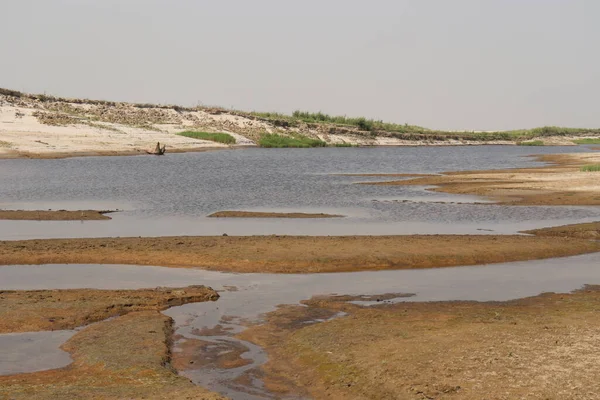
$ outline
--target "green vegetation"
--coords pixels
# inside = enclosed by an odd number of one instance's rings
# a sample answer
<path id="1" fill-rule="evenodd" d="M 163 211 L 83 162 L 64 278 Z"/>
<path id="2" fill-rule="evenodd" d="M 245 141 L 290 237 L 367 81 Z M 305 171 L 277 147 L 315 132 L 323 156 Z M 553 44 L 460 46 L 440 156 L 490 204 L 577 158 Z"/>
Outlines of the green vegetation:
<path id="1" fill-rule="evenodd" d="M 584 138 L 586 139 L 582 139 L 574 140 L 574 143 L 582 145 L 591 144 L 600 144 L 600 138 Z"/>
<path id="2" fill-rule="evenodd" d="M 548 126 L 530 129 L 525 129 L 506 131 L 452 131 L 434 130 L 414 125 L 389 123 L 381 120 L 367 119 L 363 117 L 334 116 L 320 112 L 314 113 L 303 111 L 296 111 L 291 115 L 273 112 L 253 112 L 249 114 L 266 120 L 278 126 L 297 126 L 301 123 L 314 124 L 330 124 L 342 128 L 357 128 L 362 131 L 370 132 L 375 136 L 377 131 L 383 131 L 391 133 L 393 137 L 406 140 L 437 140 L 492 141 L 525 141 L 540 137 L 570 136 L 600 134 L 600 129 L 571 128 Z M 241 115 L 247 115 L 247 113 L 237 112 Z"/>
<path id="3" fill-rule="evenodd" d="M 321 147 L 325 147 L 327 144 L 323 141 L 317 139 L 313 139 L 302 135 L 297 134 L 291 137 L 274 134 L 264 134 L 259 141 L 259 146 L 267 148 L 298 148 Z"/>
<path id="4" fill-rule="evenodd" d="M 590 165 L 585 165 L 580 168 L 581 171 L 584 172 L 600 172 L 600 164 L 588 164 Z"/>
<path id="5" fill-rule="evenodd" d="M 544 142 L 540 140 L 533 140 L 535 141 L 530 141 L 518 142 L 517 145 L 522 146 L 544 146 Z"/>
<path id="6" fill-rule="evenodd" d="M 197 131 L 188 131 L 179 133 L 179 135 L 191 138 L 211 141 L 226 144 L 235 144 L 236 142 L 235 138 L 229 134 L 223 133 L 195 132 Z"/>

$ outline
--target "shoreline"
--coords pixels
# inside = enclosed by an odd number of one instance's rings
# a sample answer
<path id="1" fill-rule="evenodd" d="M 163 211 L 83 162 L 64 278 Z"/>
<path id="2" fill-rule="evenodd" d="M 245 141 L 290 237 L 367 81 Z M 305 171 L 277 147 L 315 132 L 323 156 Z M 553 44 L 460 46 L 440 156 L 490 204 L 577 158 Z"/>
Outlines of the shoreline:
<path id="1" fill-rule="evenodd" d="M 84 157 L 114 157 L 137 156 L 157 156 L 149 153 L 143 150 L 120 150 L 90 151 L 84 150 L 80 152 L 75 151 L 67 152 L 48 152 L 40 153 L 18 152 L 0 152 L 0 160 L 7 159 L 60 159 Z M 225 147 L 215 146 L 209 146 L 205 147 L 171 149 L 167 148 L 166 154 L 198 153 L 203 152 L 225 150 L 236 150 L 248 147 L 255 147 L 253 146 L 229 146 Z"/>
<path id="2" fill-rule="evenodd" d="M 77 151 L 37 152 L 19 151 L 15 150 L 3 151 L 0 146 L 0 160 L 13 159 L 61 159 L 83 157 L 113 157 L 136 156 L 153 156 L 142 149 L 132 150 L 85 150 Z M 363 145 L 357 145 L 350 148 L 381 148 L 404 147 L 463 147 L 486 146 L 517 146 L 517 143 L 500 143 L 480 142 L 458 143 L 430 143 L 425 140 L 408 143 Z M 205 146 L 194 148 L 171 148 L 167 147 L 167 154 L 197 153 L 209 151 L 251 149 L 263 148 L 257 145 L 231 145 L 227 146 Z M 403 176 L 403 174 L 342 174 L 349 176 L 379 176 L 383 177 L 388 176 Z M 567 144 L 558 144 L 554 145 L 547 145 L 544 147 L 551 147 L 564 146 Z M 321 148 L 312 148 L 310 149 L 301 149 L 305 151 L 318 150 Z M 406 174 L 406 176 L 420 176 L 417 174 Z M 327 146 L 324 148 L 339 148 L 335 146 Z"/>

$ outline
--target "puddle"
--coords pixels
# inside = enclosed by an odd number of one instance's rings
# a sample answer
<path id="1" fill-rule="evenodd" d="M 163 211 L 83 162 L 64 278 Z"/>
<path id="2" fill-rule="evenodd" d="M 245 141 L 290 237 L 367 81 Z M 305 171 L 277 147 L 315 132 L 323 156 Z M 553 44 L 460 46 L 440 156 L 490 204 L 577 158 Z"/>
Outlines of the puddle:
<path id="1" fill-rule="evenodd" d="M 183 375 L 212 390 L 226 394 L 234 399 L 255 399 L 274 398 L 262 386 L 259 367 L 267 360 L 266 354 L 258 346 L 233 338 L 249 322 L 260 322 L 263 315 L 284 304 L 296 304 L 317 295 L 355 295 L 354 300 L 366 305 L 381 304 L 377 299 L 388 302 L 407 301 L 445 301 L 454 300 L 501 301 L 537 295 L 542 292 L 569 292 L 580 288 L 586 284 L 600 284 L 600 253 L 572 257 L 481 266 L 434 269 L 299 275 L 253 274 L 237 274 L 187 269 L 173 269 L 161 267 L 82 265 L 2 266 L 0 270 L 0 289 L 88 288 L 109 289 L 130 289 L 161 286 L 172 287 L 203 284 L 220 291 L 221 298 L 217 302 L 195 303 L 172 308 L 163 313 L 175 319 L 176 333 L 181 338 L 196 339 L 218 347 L 200 351 L 216 352 L 242 351 L 239 358 L 251 361 L 223 368 L 216 363 L 204 365 L 200 368 L 181 370 Z M 2 344 L 4 358 L 22 361 L 23 350 Z M 182 352 L 185 341 L 175 341 L 174 353 Z M 53 346 L 46 346 L 42 351 L 55 351 L 62 342 L 58 339 Z"/>
<path id="2" fill-rule="evenodd" d="M 60 346 L 72 337 L 77 331 L 73 330 L 64 330 L 62 331 L 54 331 L 0 334 L 0 375 L 8 375 L 33 372 L 64 367 L 70 364 L 73 361 L 68 353 L 60 349 Z"/>

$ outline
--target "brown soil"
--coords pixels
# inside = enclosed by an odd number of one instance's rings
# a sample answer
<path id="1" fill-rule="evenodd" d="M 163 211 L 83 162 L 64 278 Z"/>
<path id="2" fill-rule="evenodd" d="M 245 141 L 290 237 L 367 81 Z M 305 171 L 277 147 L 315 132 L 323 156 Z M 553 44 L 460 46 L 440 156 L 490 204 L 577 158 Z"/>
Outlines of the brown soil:
<path id="1" fill-rule="evenodd" d="M 94 220 L 110 220 L 111 218 L 105 214 L 111 213 L 115 211 L 106 211 L 84 210 L 77 211 L 57 210 L 6 210 L 0 210 L 0 220 L 23 220 L 56 221 Z"/>
<path id="2" fill-rule="evenodd" d="M 185 378 L 178 376 L 170 366 L 171 356 L 169 346 L 173 330 L 171 319 L 156 311 L 131 312 L 118 318 L 92 325 L 79 332 L 64 345 L 63 349 L 71 354 L 74 363 L 64 368 L 40 372 L 7 376 L 0 376 L 0 398 L 13 399 L 49 399 L 53 400 L 92 399 L 191 399 L 217 400 L 225 398 L 195 385 Z"/>
<path id="3" fill-rule="evenodd" d="M 553 163 L 554 165 L 543 168 L 451 172 L 440 175 L 434 175 L 408 180 L 381 182 L 364 182 L 360 184 L 377 185 L 415 185 L 436 186 L 433 190 L 447 193 L 485 196 L 501 204 L 518 205 L 600 205 L 600 181 L 596 175 L 579 171 L 581 165 L 598 162 L 600 158 L 597 153 L 563 155 L 548 155 L 536 157 L 541 161 Z"/>
<path id="4" fill-rule="evenodd" d="M 82 264 L 120 264 L 151 265 L 171 267 L 196 267 L 211 270 L 245 272 L 305 273 L 443 267 L 539 259 L 580 254 L 600 251 L 600 242 L 562 237 L 539 237 L 519 235 L 425 235 L 421 236 L 362 236 L 328 237 L 292 236 L 215 237 L 106 238 L 56 239 L 17 241 L 0 241 L 0 265 L 77 263 Z"/>
<path id="5" fill-rule="evenodd" d="M 222 211 L 211 214 L 207 217 L 222 218 L 339 218 L 345 216 L 339 215 L 328 214 L 322 213 L 290 213 L 268 212 L 260 212 L 238 211 Z"/>
<path id="6" fill-rule="evenodd" d="M 306 302 L 309 307 L 283 307 L 267 316 L 267 324 L 250 328 L 239 336 L 267 348 L 270 360 L 264 368 L 266 387 L 281 392 L 307 392 L 312 399 L 504 399 L 595 399 L 600 391 L 600 357 L 597 350 L 600 345 L 600 320 L 597 316 L 600 303 L 600 287 L 588 287 L 572 294 L 548 294 L 507 302 L 450 302 L 404 303 L 364 308 L 334 299 L 313 300 Z M 333 312 L 344 311 L 350 315 L 322 323 L 306 325 L 312 314 L 321 315 L 324 309 Z M 286 387 L 280 383 L 293 382 Z"/>
<path id="7" fill-rule="evenodd" d="M 11 291 L 0 291 L 0 333 L 24 332 L 71 329 L 113 317 L 139 311 L 159 311 L 172 307 L 194 302 L 211 301 L 217 300 L 219 296 L 213 289 L 202 286 L 191 286 L 177 289 L 167 288 L 131 290 L 103 290 L 83 289 L 61 290 Z"/>

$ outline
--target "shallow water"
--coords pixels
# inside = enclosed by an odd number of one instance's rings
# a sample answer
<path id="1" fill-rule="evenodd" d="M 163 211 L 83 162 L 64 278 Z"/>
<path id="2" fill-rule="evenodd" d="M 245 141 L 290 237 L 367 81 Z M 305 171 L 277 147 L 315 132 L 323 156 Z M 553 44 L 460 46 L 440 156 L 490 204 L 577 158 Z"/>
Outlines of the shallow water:
<path id="1" fill-rule="evenodd" d="M 177 287 L 203 283 L 220 291 L 221 298 L 216 302 L 195 303 L 169 309 L 164 313 L 175 319 L 176 333 L 186 338 L 194 338 L 221 344 L 230 340 L 232 346 L 242 345 L 250 349 L 245 355 L 254 362 L 249 366 L 227 369 L 209 367 L 182 373 L 195 382 L 238 399 L 267 398 L 272 397 L 263 390 L 259 379 L 254 379 L 256 386 L 241 388 L 233 382 L 236 378 L 261 365 L 267 360 L 266 354 L 258 347 L 238 340 L 232 336 L 244 329 L 242 322 L 247 321 L 259 322 L 262 315 L 283 304 L 296 304 L 315 295 L 348 294 L 357 295 L 395 293 L 415 293 L 414 297 L 399 297 L 389 301 L 441 301 L 454 300 L 501 301 L 536 295 L 543 292 L 569 292 L 580 288 L 586 284 L 600 284 L 600 253 L 563 258 L 480 266 L 433 269 L 323 274 L 286 275 L 268 274 L 237 274 L 188 269 L 117 265 L 70 265 L 0 266 L 0 289 L 22 290 L 60 288 L 128 289 L 161 286 Z M 22 360 L 35 353 L 30 349 L 16 349 L 6 346 L 5 357 Z M 212 337 L 194 333 L 199 330 L 218 327 L 227 332 Z M 46 343 L 40 338 L 40 344 L 46 348 L 59 346 L 57 342 Z M 174 351 L 179 351 L 176 343 Z"/>
<path id="2" fill-rule="evenodd" d="M 40 371 L 68 366 L 72 361 L 70 354 L 60 349 L 60 346 L 73 336 L 77 332 L 73 330 L 59 331 L 36 332 L 20 333 L 0 334 L 0 375 L 7 375 Z"/>
<path id="3" fill-rule="evenodd" d="M 526 155 L 584 151 L 588 149 L 573 146 L 559 147 L 475 146 L 464 147 L 325 148 L 321 149 L 253 149 L 168 155 L 164 157 L 93 157 L 52 160 L 0 160 L 0 208 L 25 209 L 122 209 L 121 213 L 111 214 L 112 221 L 61 222 L 35 221 L 0 221 L 0 239 L 126 236 L 295 234 L 304 235 L 479 233 L 484 229 L 500 233 L 578 222 L 587 222 L 600 217 L 599 207 L 510 207 L 493 205 L 441 204 L 437 202 L 465 203 L 479 201 L 474 196 L 456 196 L 428 191 L 421 187 L 354 185 L 358 182 L 387 180 L 391 178 L 336 175 L 355 173 L 437 173 L 445 171 L 521 167 L 542 165 Z M 348 218 L 320 220 L 239 220 L 205 218 L 209 214 L 219 210 L 292 211 L 338 213 Z"/>

